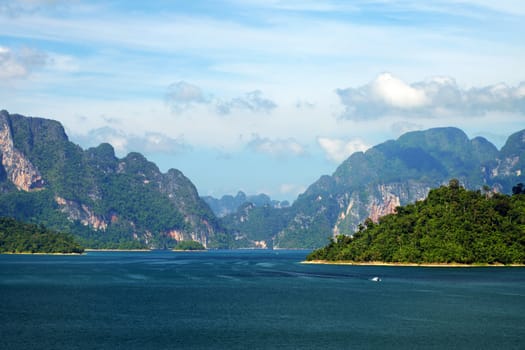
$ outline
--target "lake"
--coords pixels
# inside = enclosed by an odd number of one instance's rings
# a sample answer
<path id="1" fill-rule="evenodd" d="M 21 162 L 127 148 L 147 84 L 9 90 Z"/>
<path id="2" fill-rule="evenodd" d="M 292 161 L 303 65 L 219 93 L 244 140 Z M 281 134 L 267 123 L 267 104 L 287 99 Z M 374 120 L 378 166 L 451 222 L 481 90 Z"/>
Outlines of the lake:
<path id="1" fill-rule="evenodd" d="M 308 251 L 238 251 L 180 252 L 159 251 L 145 252 L 89 252 L 83 256 L 0 255 L 0 348 L 5 349 L 450 349 L 525 349 L 525 267 L 506 267 L 446 268 L 318 265 L 300 264 Z"/>

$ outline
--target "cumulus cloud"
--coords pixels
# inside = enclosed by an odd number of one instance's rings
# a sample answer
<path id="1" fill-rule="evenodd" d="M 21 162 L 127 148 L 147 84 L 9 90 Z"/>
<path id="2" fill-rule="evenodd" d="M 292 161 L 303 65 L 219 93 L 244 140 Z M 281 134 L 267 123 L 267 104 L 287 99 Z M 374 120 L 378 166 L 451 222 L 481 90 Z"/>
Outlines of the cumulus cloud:
<path id="1" fill-rule="evenodd" d="M 460 87 L 452 77 L 434 77 L 425 81 L 409 84 L 389 73 L 382 73 L 368 84 L 357 88 L 338 89 L 336 92 L 345 108 L 341 118 L 356 120 L 378 119 L 390 115 L 401 115 L 407 117 L 424 117 L 431 118 L 449 115 L 470 116 L 478 116 L 495 111 L 511 112 L 525 115 L 525 81 L 515 87 L 502 84 L 466 89 Z"/>
<path id="2" fill-rule="evenodd" d="M 317 140 L 320 146 L 326 154 L 327 158 L 332 161 L 336 163 L 340 163 L 350 156 L 352 154 L 356 152 L 362 151 L 366 151 L 370 146 L 367 145 L 362 141 L 358 139 L 350 140 L 349 141 L 338 139 L 333 138 L 319 137 Z"/>
<path id="3" fill-rule="evenodd" d="M 261 91 L 255 90 L 256 91 L 249 92 L 240 97 L 236 97 L 230 100 L 226 101 L 218 101 L 216 104 L 217 111 L 222 114 L 228 114 L 234 109 L 251 111 L 252 112 L 262 112 L 269 113 L 278 106 L 272 101 L 264 97 Z"/>
<path id="4" fill-rule="evenodd" d="M 414 88 L 388 73 L 385 73 L 378 76 L 370 85 L 371 97 L 379 102 L 392 107 L 404 109 L 409 108 L 415 108 L 425 106 L 429 102 L 424 91 L 420 89 Z"/>
<path id="5" fill-rule="evenodd" d="M 165 97 L 167 102 L 175 112 L 179 113 L 198 105 L 203 105 L 208 107 L 218 113 L 224 115 L 229 114 L 236 110 L 254 112 L 261 112 L 268 113 L 277 107 L 276 103 L 269 99 L 264 97 L 260 90 L 251 91 L 241 96 L 228 99 L 223 99 L 216 97 L 211 94 L 205 94 L 201 88 L 195 85 L 183 81 L 179 81 L 169 86 Z"/>
<path id="6" fill-rule="evenodd" d="M 260 153 L 269 154 L 275 156 L 299 156 L 303 155 L 307 152 L 304 147 L 292 138 L 284 139 L 276 139 L 262 138 L 257 135 L 254 135 L 253 139 L 248 143 L 248 147 L 256 152 Z"/>
<path id="7" fill-rule="evenodd" d="M 161 133 L 151 132 L 147 132 L 143 135 L 138 135 L 128 134 L 122 130 L 109 127 L 103 127 L 91 130 L 85 135 L 78 135 L 74 138 L 82 144 L 88 147 L 95 146 L 101 143 L 108 143 L 113 146 L 117 154 L 124 155 L 130 152 L 157 153 L 166 154 L 175 154 L 190 148 L 181 139 L 175 139 Z"/>
<path id="8" fill-rule="evenodd" d="M 188 83 L 184 81 L 180 81 L 170 85 L 166 94 L 166 101 L 171 107 L 174 111 L 179 112 L 183 111 L 195 105 L 199 104 L 203 104 L 208 102 L 208 100 L 205 96 L 201 88 L 195 85 Z"/>
<path id="9" fill-rule="evenodd" d="M 46 65 L 48 58 L 45 53 L 32 49 L 27 48 L 15 51 L 7 47 L 0 46 L 0 79 L 12 79 L 25 78 L 31 74 L 31 72 Z"/>

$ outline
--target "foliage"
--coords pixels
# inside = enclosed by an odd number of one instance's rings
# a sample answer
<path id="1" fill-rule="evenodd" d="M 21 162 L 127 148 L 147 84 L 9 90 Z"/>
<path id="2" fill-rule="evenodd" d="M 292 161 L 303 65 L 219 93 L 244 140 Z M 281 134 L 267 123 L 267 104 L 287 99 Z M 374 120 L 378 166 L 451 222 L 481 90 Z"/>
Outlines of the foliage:
<path id="1" fill-rule="evenodd" d="M 339 236 L 325 247 L 312 252 L 308 257 L 309 260 L 324 260 L 375 261 L 409 263 L 453 263 L 476 264 L 525 264 L 525 195 L 517 194 L 512 196 L 474 191 L 469 191 L 460 186 L 458 180 L 451 180 L 449 185 L 430 191 L 427 199 L 398 208 L 396 213 L 381 218 L 377 224 L 368 219 L 353 236 Z"/>
<path id="2" fill-rule="evenodd" d="M 29 224 L 23 223 L 12 218 L 0 217 L 0 253 L 82 253 L 84 249 L 77 243 L 71 235 L 52 231 L 41 225 Z"/>
<path id="3" fill-rule="evenodd" d="M 112 174 L 111 176 L 107 176 L 101 184 L 101 196 L 103 200 L 97 202 L 96 207 L 96 211 L 102 214 L 118 213 L 126 219 L 134 223 L 140 229 L 147 229 L 153 232 L 159 232 L 163 230 L 184 227 L 184 221 L 182 217 L 175 207 L 171 205 L 167 197 L 159 194 L 155 187 L 155 183 L 144 183 L 143 179 L 137 179 L 137 175 L 123 174 Z"/>
<path id="4" fill-rule="evenodd" d="M 382 188 L 398 197 L 402 205 L 427 195 L 429 189 L 439 186 L 452 178 L 456 178 L 469 189 L 478 189 L 485 185 L 495 188 L 504 193 L 511 193 L 512 185 L 524 181 L 525 155 L 525 130 L 510 136 L 509 140 L 501 152 L 487 140 L 480 137 L 470 140 L 461 130 L 454 128 L 437 128 L 424 131 L 416 131 L 404 134 L 397 140 L 392 140 L 375 146 L 364 152 L 355 152 L 338 167 L 332 176 L 323 176 L 292 204 L 292 219 L 280 233 L 276 242 L 279 246 L 316 247 L 324 245 L 336 227 L 339 232 L 350 234 L 370 215 L 371 204 L 383 203 L 383 195 L 377 191 Z"/>
<path id="5" fill-rule="evenodd" d="M 269 205 L 257 206 L 252 203 L 244 203 L 235 214 L 230 214 L 221 219 L 223 226 L 230 232 L 234 232 L 240 236 L 245 236 L 248 241 L 265 241 L 270 244 L 273 238 L 278 232 L 284 228 L 289 220 L 289 208 L 278 209 Z"/>
<path id="6" fill-rule="evenodd" d="M 525 194 L 525 188 L 523 184 L 524 183 L 520 183 L 515 186 L 513 186 L 512 191 L 512 192 L 514 195 L 521 194 Z"/>
<path id="7" fill-rule="evenodd" d="M 176 229 L 187 235 L 191 232 L 205 233 L 210 241 L 214 239 L 213 234 L 220 229 L 218 221 L 209 208 L 199 197 L 192 183 L 181 173 L 172 169 L 166 174 L 162 174 L 157 166 L 139 153 L 131 153 L 123 159 L 116 158 L 112 145 L 106 144 L 85 150 L 69 141 L 61 124 L 55 121 L 3 113 L 11 132 L 14 145 L 38 170 L 43 177 L 44 189 L 30 192 L 18 191 L 8 178 L 5 168 L 0 165 L 0 215 L 13 217 L 23 221 L 41 224 L 58 231 L 75 234 L 85 246 L 92 248 L 143 248 L 147 246 L 159 248 L 171 248 L 177 243 L 165 233 Z M 86 224 L 90 221 L 104 222 L 108 228 L 97 230 Z M 57 201 L 65 200 L 68 205 L 58 205 Z"/>
<path id="8" fill-rule="evenodd" d="M 194 241 L 182 241 L 178 242 L 174 249 L 175 250 L 190 251 L 201 250 L 205 250 L 205 248 L 201 243 Z"/>

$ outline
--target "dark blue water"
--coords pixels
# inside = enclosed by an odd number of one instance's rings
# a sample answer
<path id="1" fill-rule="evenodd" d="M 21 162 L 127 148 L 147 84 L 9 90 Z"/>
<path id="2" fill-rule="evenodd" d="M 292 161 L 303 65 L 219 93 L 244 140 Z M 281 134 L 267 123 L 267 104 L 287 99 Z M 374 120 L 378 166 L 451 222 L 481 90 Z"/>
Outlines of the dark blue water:
<path id="1" fill-rule="evenodd" d="M 300 251 L 214 251 L 198 253 L 151 252 L 98 252 L 80 256 L 0 256 L 0 349 L 525 349 L 525 268 L 432 268 L 310 265 L 299 264 L 307 253 Z M 373 276 L 380 276 L 381 282 L 370 281 Z"/>

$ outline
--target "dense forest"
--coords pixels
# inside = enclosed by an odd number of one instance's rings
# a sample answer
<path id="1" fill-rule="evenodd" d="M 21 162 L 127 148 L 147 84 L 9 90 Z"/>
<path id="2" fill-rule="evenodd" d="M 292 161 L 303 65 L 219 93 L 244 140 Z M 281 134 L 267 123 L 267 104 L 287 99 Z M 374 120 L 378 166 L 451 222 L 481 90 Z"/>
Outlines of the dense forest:
<path id="1" fill-rule="evenodd" d="M 174 249 L 174 250 L 179 251 L 195 251 L 206 250 L 206 249 L 201 243 L 196 241 L 191 240 L 189 241 L 182 241 L 178 242 Z"/>
<path id="2" fill-rule="evenodd" d="M 510 264 L 525 264 L 525 194 L 522 183 L 514 187 L 512 196 L 494 193 L 487 188 L 476 191 L 470 191 L 461 187 L 458 180 L 452 179 L 448 185 L 432 190 L 425 200 L 397 208 L 396 213 L 382 217 L 377 224 L 367 219 L 352 236 L 341 235 L 331 241 L 328 245 L 309 254 L 307 260 L 370 262 L 374 261 L 408 263 Z"/>
<path id="3" fill-rule="evenodd" d="M 215 235 L 225 233 L 211 209 L 198 195 L 197 189 L 185 175 L 176 169 L 170 169 L 165 173 L 139 153 L 132 152 L 122 158 L 117 157 L 112 146 L 105 143 L 85 150 L 69 140 L 62 125 L 56 121 L 39 118 L 32 118 L 0 111 L 0 131 L 5 137 L 0 144 L 0 217 L 11 217 L 23 222 L 41 224 L 52 230 L 73 234 L 84 247 L 103 249 L 173 248 L 178 242 L 170 237 L 169 232 L 175 230 L 181 233 L 181 240 L 187 240 L 195 236 L 196 240 L 220 247 L 227 247 L 221 240 L 215 239 Z"/>
<path id="4" fill-rule="evenodd" d="M 41 225 L 23 223 L 11 218 L 0 217 L 0 253 L 74 253 L 81 254 L 84 250 L 75 240 L 71 235 L 52 231 Z"/>

